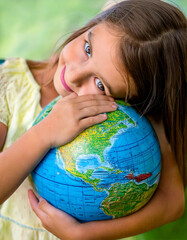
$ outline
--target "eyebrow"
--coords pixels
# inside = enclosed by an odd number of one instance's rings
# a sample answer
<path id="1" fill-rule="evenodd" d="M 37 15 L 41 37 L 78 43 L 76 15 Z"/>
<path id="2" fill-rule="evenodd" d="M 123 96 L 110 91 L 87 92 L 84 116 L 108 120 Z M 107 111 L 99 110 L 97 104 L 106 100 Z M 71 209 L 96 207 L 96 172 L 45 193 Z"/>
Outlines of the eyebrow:
<path id="1" fill-rule="evenodd" d="M 94 35 L 92 31 L 93 28 L 91 28 L 88 32 L 88 44 L 89 42 L 91 53 L 91 57 L 93 53 L 93 35 Z M 110 94 L 113 95 L 112 92 L 111 86 L 110 86 L 104 77 L 99 74 L 100 75 L 99 78 L 101 78 L 101 79 L 108 89 Z"/>

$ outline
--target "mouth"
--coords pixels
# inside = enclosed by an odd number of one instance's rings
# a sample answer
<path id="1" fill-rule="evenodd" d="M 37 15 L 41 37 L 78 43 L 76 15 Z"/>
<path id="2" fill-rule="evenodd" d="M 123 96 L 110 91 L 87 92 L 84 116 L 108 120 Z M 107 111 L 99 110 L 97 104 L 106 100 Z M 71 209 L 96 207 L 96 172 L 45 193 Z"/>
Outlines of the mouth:
<path id="1" fill-rule="evenodd" d="M 74 92 L 73 91 L 67 84 L 64 77 L 66 68 L 66 66 L 63 67 L 65 68 L 63 68 L 61 73 L 60 76 L 61 82 L 65 89 L 70 92 Z"/>

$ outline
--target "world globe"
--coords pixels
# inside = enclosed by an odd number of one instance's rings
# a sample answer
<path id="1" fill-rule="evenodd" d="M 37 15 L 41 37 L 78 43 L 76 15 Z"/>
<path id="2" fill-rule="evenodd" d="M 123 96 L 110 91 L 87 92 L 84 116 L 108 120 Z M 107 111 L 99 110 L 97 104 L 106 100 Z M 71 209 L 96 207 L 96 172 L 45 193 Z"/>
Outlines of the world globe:
<path id="1" fill-rule="evenodd" d="M 145 117 L 141 116 L 129 105 L 123 101 L 116 101 L 118 108 L 115 112 L 107 113 L 108 117 L 104 122 L 88 128 L 72 141 L 66 145 L 54 148 L 47 153 L 39 164 L 32 172 L 32 176 L 36 189 L 40 195 L 55 207 L 66 212 L 81 222 L 110 219 L 121 217 L 131 214 L 144 206 L 151 198 L 157 187 L 160 178 L 161 162 L 161 155 L 158 141 L 154 131 L 150 123 Z M 48 115 L 54 105 L 59 100 L 57 98 L 44 108 L 35 121 L 35 125 Z"/>

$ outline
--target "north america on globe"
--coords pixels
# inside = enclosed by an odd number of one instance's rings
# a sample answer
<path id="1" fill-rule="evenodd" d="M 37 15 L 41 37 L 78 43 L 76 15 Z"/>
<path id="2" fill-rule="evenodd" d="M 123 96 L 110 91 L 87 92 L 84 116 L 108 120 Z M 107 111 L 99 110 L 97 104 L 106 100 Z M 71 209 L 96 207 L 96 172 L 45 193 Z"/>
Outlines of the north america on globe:
<path id="1" fill-rule="evenodd" d="M 102 123 L 89 128 L 83 132 L 71 142 L 63 146 L 56 148 L 50 150 L 32 173 L 32 175 L 36 188 L 40 195 L 56 207 L 68 213 L 83 222 L 88 221 L 108 219 L 116 218 L 128 215 L 138 210 L 146 204 L 151 198 L 157 187 L 160 175 L 161 165 L 161 156 L 158 141 L 153 129 L 147 119 L 139 115 L 132 107 L 121 100 L 117 100 L 118 108 L 115 112 L 108 113 L 108 119 Z M 47 116 L 58 99 L 56 99 L 45 108 L 35 121 L 35 124 Z"/>

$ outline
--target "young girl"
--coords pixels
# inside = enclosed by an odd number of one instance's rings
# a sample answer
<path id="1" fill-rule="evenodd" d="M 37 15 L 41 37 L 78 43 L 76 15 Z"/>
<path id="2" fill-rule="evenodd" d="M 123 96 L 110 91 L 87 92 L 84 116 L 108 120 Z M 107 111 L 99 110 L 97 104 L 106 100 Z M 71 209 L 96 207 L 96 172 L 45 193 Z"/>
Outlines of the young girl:
<path id="1" fill-rule="evenodd" d="M 70 36 L 61 49 L 60 53 L 55 55 L 47 62 L 34 62 L 17 59 L 7 61 L 1 69 L 1 100 L 1 122 L 0 126 L 1 138 L 1 146 L 7 149 L 0 154 L 0 187 L 1 191 L 0 198 L 2 204 L 1 217 L 5 228 L 0 231 L 10 233 L 10 226 L 9 219 L 13 222 L 11 228 L 16 228 L 17 234 L 15 239 L 53 239 L 51 235 L 44 231 L 31 213 L 27 204 L 25 195 L 30 183 L 19 186 L 50 148 L 65 144 L 74 138 L 87 127 L 105 120 L 107 115 L 101 113 L 112 111 L 117 108 L 112 98 L 122 98 L 132 104 L 142 115 L 146 115 L 150 120 L 158 136 L 162 153 L 162 168 L 161 179 L 157 191 L 151 200 L 143 209 L 129 216 L 112 220 L 91 222 L 82 224 L 63 212 L 53 207 L 44 200 L 35 196 L 33 192 L 29 190 L 29 197 L 32 208 L 46 229 L 61 239 L 114 239 L 131 236 L 147 231 L 174 220 L 180 217 L 184 210 L 184 190 L 183 183 L 185 183 L 184 148 L 184 130 L 186 103 L 186 63 L 187 59 L 186 18 L 178 9 L 164 2 L 156 0 L 131 0 L 122 2 L 103 12 L 90 21 L 87 25 Z M 20 134 L 26 130 L 40 110 L 49 102 L 59 94 L 63 96 L 56 104 L 51 112 L 43 121 L 31 128 L 12 145 L 8 147 Z"/>

